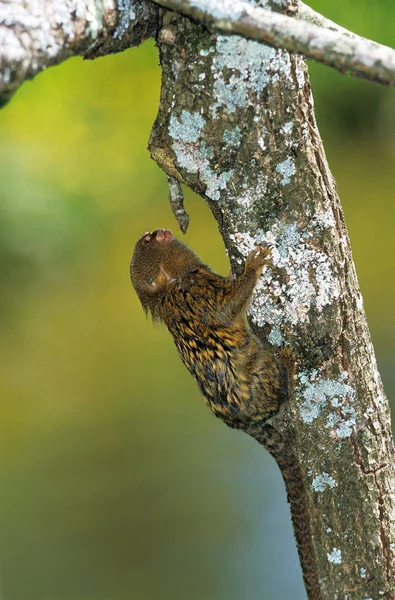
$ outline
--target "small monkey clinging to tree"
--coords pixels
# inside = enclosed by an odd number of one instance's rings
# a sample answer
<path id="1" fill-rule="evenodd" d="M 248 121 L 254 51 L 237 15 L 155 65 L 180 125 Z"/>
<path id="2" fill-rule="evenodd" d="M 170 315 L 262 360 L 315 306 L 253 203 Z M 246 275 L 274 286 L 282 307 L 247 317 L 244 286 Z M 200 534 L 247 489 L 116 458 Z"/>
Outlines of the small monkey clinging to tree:
<path id="1" fill-rule="evenodd" d="M 245 310 L 270 251 L 268 247 L 259 245 L 247 257 L 243 274 L 235 278 L 225 278 L 214 273 L 191 250 L 178 240 L 168 230 L 158 229 L 151 233 L 146 232 L 136 244 L 130 270 L 131 279 L 144 310 L 151 313 L 153 320 L 164 321 L 174 339 L 182 360 L 196 380 L 212 412 L 230 427 L 245 431 L 264 444 L 264 423 L 278 411 L 282 402 L 289 398 L 292 374 L 290 355 L 286 350 L 275 351 L 264 347 L 246 324 Z"/>

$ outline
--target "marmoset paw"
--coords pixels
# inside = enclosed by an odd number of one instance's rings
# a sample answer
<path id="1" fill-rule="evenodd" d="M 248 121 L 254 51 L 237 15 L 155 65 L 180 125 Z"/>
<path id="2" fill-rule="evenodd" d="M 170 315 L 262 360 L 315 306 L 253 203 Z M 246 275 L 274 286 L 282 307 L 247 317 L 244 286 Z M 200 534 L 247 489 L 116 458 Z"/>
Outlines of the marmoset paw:
<path id="1" fill-rule="evenodd" d="M 266 258 L 270 255 L 270 249 L 267 245 L 259 244 L 248 256 L 246 260 L 246 266 L 245 264 L 246 269 L 261 270 L 266 262 Z"/>

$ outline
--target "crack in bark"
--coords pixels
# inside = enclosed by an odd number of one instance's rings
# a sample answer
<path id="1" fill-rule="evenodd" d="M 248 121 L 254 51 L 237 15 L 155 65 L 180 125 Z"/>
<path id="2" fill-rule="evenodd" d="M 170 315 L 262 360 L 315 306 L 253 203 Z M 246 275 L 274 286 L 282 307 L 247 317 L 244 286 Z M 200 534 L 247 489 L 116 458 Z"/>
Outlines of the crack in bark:
<path id="1" fill-rule="evenodd" d="M 363 475 L 374 475 L 388 467 L 388 463 L 384 463 L 380 465 L 374 469 L 366 469 L 363 463 L 358 444 L 354 433 L 351 438 L 355 456 L 355 461 L 360 470 Z"/>
<path id="2" fill-rule="evenodd" d="M 345 332 L 347 329 L 348 320 L 346 312 L 344 308 L 344 304 L 341 297 L 339 300 L 340 312 L 342 316 L 342 325 L 340 337 L 341 349 L 341 356 L 342 366 L 345 372 L 349 373 L 349 367 L 347 357 Z"/>

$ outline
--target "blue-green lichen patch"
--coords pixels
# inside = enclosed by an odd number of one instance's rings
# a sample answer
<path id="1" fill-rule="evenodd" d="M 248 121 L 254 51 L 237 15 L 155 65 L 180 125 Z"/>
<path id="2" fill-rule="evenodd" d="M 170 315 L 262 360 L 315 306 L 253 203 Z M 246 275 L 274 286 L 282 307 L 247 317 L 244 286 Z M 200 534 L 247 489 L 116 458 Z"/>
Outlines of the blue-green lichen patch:
<path id="1" fill-rule="evenodd" d="M 280 128 L 280 133 L 283 138 L 285 147 L 288 149 L 293 150 L 299 147 L 300 143 L 300 135 L 298 131 L 294 130 L 294 123 L 291 121 L 286 121 Z M 282 170 L 283 170 L 285 174 L 288 172 L 292 171 L 292 166 L 295 166 L 294 161 L 292 155 L 282 163 L 289 161 Z M 295 173 L 290 172 L 290 178 Z"/>
<path id="2" fill-rule="evenodd" d="M 274 266 L 286 274 L 286 282 L 277 280 L 271 269 L 265 270 L 256 288 L 252 303 L 254 318 L 260 327 L 266 324 L 277 325 L 284 323 L 294 325 L 308 321 L 310 308 L 314 308 L 320 312 L 340 296 L 340 286 L 335 276 L 330 257 L 310 242 L 320 231 L 333 226 L 332 220 L 325 221 L 324 214 L 319 221 L 312 219 L 304 229 L 300 229 L 297 223 L 284 224 L 280 222 L 275 222 L 270 230 L 259 232 L 259 241 L 267 243 L 271 246 L 271 260 Z M 256 240 L 247 234 L 243 234 L 242 245 L 242 251 L 248 253 L 254 246 Z M 283 299 L 280 307 L 277 299 L 280 293 Z"/>
<path id="3" fill-rule="evenodd" d="M 184 109 L 179 116 L 172 114 L 170 118 L 169 129 L 169 134 L 174 140 L 172 146 L 179 168 L 184 169 L 191 174 L 199 174 L 202 183 L 206 185 L 206 195 L 212 200 L 218 201 L 220 199 L 221 191 L 225 189 L 229 181 L 233 174 L 233 170 L 224 171 L 216 170 L 211 164 L 214 160 L 214 150 L 203 138 L 203 130 L 206 123 L 205 119 L 197 112 L 192 113 Z"/>
<path id="4" fill-rule="evenodd" d="M 321 473 L 323 474 L 318 475 L 313 479 L 312 484 L 312 489 L 317 492 L 322 493 L 327 489 L 331 489 L 336 485 L 336 481 L 330 476 L 325 472 Z"/>
<path id="5" fill-rule="evenodd" d="M 327 553 L 328 561 L 332 563 L 333 564 L 341 564 L 342 562 L 342 554 L 341 550 L 337 548 L 333 548 L 333 550 L 329 553 Z"/>
<path id="6" fill-rule="evenodd" d="M 232 130 L 226 129 L 224 132 L 223 137 L 223 141 L 225 146 L 232 147 L 236 147 L 240 145 L 241 139 L 241 132 L 240 128 L 237 126 Z"/>
<path id="7" fill-rule="evenodd" d="M 238 217 L 238 222 L 241 227 L 248 227 L 248 212 L 254 209 L 254 206 L 258 198 L 264 198 L 267 191 L 268 177 L 262 172 L 258 172 L 253 187 L 243 183 L 237 197 L 233 197 L 232 199 L 236 207 L 235 211 Z M 240 252 L 247 255 L 255 246 L 259 242 L 259 238 L 255 239 L 248 233 L 236 233 L 230 235 L 240 249 Z"/>
<path id="8" fill-rule="evenodd" d="M 286 160 L 278 164 L 276 168 L 277 173 L 279 173 L 281 177 L 280 183 L 284 186 L 290 183 L 292 176 L 296 173 L 296 169 L 294 161 L 292 157 L 288 157 Z"/>
<path id="9" fill-rule="evenodd" d="M 213 158 L 214 154 L 214 152 L 213 147 L 209 145 L 203 140 L 200 145 L 199 152 L 199 154 L 200 158 L 205 159 L 209 159 Z"/>
<path id="10" fill-rule="evenodd" d="M 136 14 L 133 6 L 133 2 L 129 0 L 117 0 L 118 16 L 118 24 L 113 35 L 115 39 L 121 39 L 125 33 L 127 33 L 131 22 L 135 21 Z"/>
<path id="11" fill-rule="evenodd" d="M 273 326 L 267 338 L 268 342 L 274 345 L 279 346 L 283 345 L 284 341 L 284 337 L 283 336 L 280 328 L 276 326 Z"/>
<path id="12" fill-rule="evenodd" d="M 326 426 L 332 430 L 334 430 L 338 438 L 345 438 L 350 436 L 355 428 L 356 422 L 357 413 L 355 409 L 351 406 L 339 406 L 339 413 L 332 413 L 328 418 L 327 424 Z"/>
<path id="13" fill-rule="evenodd" d="M 336 438 L 341 438 L 349 437 L 355 429 L 357 413 L 353 405 L 356 399 L 356 393 L 354 388 L 347 382 L 348 374 L 344 371 L 337 380 L 333 379 L 325 379 L 320 377 L 318 371 L 315 370 L 308 374 L 304 373 L 299 374 L 298 393 L 302 400 L 300 406 L 300 416 L 305 423 L 311 423 L 319 417 L 320 417 L 325 407 L 326 414 L 325 427 L 331 430 Z"/>
<path id="14" fill-rule="evenodd" d="M 197 142 L 199 138 L 202 134 L 202 130 L 206 122 L 204 118 L 197 112 L 191 113 L 183 109 L 179 118 L 173 114 L 170 119 L 169 133 L 173 139 L 184 142 Z"/>
<path id="15" fill-rule="evenodd" d="M 209 47 L 211 48 L 204 48 L 199 51 L 200 56 L 205 57 L 206 57 L 215 50 L 214 47 Z"/>
<path id="16" fill-rule="evenodd" d="M 218 201 L 220 198 L 222 190 L 226 189 L 228 182 L 233 174 L 233 170 L 227 171 L 216 171 L 211 167 L 209 158 L 206 157 L 209 151 L 206 145 L 202 151 L 200 147 L 196 148 L 191 145 L 186 145 L 178 142 L 174 142 L 172 148 L 175 153 L 177 162 L 180 168 L 185 169 L 190 173 L 198 173 L 202 183 L 206 185 L 206 194 L 211 200 Z"/>
<path id="17" fill-rule="evenodd" d="M 269 82 L 274 82 L 279 80 L 290 81 L 290 57 L 286 51 L 275 49 L 255 41 L 248 41 L 239 36 L 230 36 L 218 35 L 216 43 L 216 53 L 213 58 L 212 71 L 214 81 L 213 92 L 214 101 L 210 108 L 214 116 L 223 111 L 233 113 L 240 107 L 247 107 L 252 99 L 251 94 L 258 98 Z"/>
<path id="18" fill-rule="evenodd" d="M 265 138 L 267 134 L 267 130 L 266 126 L 263 125 L 260 132 L 258 131 L 257 139 L 257 143 L 260 148 L 263 152 L 268 149 L 267 148 Z"/>

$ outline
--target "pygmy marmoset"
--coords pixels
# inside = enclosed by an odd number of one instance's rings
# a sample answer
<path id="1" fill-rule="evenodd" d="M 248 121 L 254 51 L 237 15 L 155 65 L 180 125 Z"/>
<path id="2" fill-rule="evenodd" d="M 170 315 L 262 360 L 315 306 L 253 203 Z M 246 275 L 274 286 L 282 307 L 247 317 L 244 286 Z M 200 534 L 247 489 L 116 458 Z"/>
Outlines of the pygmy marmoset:
<path id="1" fill-rule="evenodd" d="M 150 312 L 154 321 L 163 321 L 172 335 L 182 360 L 197 382 L 211 410 L 229 426 L 245 431 L 263 443 L 263 429 L 266 421 L 278 411 L 281 403 L 289 397 L 291 386 L 291 372 L 285 351 L 265 347 L 247 327 L 245 312 L 253 291 L 270 251 L 267 246 L 259 245 L 247 256 L 243 273 L 235 278 L 226 278 L 213 273 L 207 265 L 203 264 L 197 255 L 177 239 L 168 230 L 158 229 L 151 233 L 146 232 L 136 244 L 130 268 L 131 279 L 145 312 Z"/>

